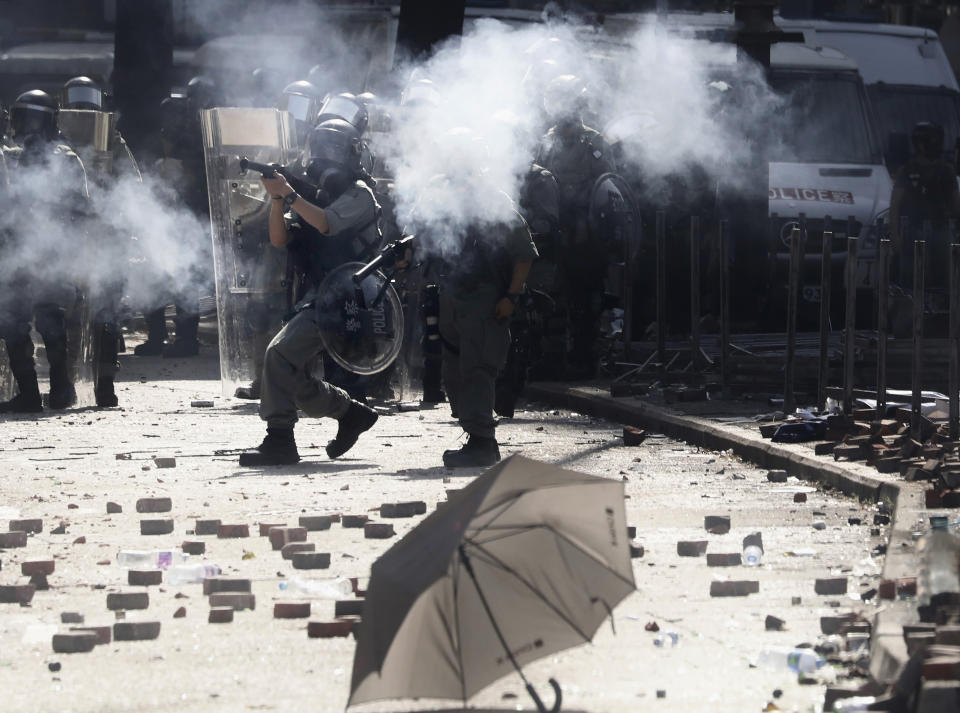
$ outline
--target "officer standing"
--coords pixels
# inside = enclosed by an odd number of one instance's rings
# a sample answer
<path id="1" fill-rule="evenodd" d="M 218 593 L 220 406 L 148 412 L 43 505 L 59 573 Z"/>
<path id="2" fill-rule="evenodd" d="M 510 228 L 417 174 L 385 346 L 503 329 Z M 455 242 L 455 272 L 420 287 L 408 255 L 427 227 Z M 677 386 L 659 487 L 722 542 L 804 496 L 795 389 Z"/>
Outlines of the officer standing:
<path id="1" fill-rule="evenodd" d="M 43 339 L 50 369 L 49 408 L 62 409 L 76 403 L 76 392 L 70 367 L 65 311 L 78 300 L 77 290 L 69 278 L 68 266 L 63 257 L 64 246 L 77 241 L 70 226 L 82 218 L 86 210 L 88 197 L 85 173 L 79 157 L 59 140 L 56 102 L 44 91 L 32 90 L 19 95 L 11 110 L 10 127 L 14 147 L 2 149 L 11 174 L 6 215 L 8 221 L 3 268 L 10 281 L 4 290 L 7 296 L 0 308 L 0 337 L 5 341 L 10 365 L 19 392 L 14 398 L 0 404 L 0 412 L 36 413 L 42 411 L 31 333 L 31 320 Z"/>
<path id="2" fill-rule="evenodd" d="M 590 236 L 588 228 L 588 215 L 591 190 L 598 176 L 615 170 L 615 164 L 609 147 L 601 134 L 583 123 L 582 115 L 586 107 L 586 89 L 582 81 L 574 75 L 561 75 L 550 81 L 544 95 L 544 108 L 554 125 L 543 138 L 536 162 L 555 176 L 560 192 L 560 237 L 557 253 L 557 296 L 566 310 L 568 327 L 571 342 L 566 373 L 568 378 L 591 378 L 595 375 L 598 361 L 597 344 L 607 258 L 605 247 L 594 242 L 598 236 Z"/>
<path id="3" fill-rule="evenodd" d="M 929 122 L 918 122 L 910 133 L 915 154 L 899 170 L 895 178 L 890 204 L 891 236 L 895 253 L 900 259 L 901 284 L 912 285 L 913 241 L 926 239 L 929 258 L 925 282 L 928 287 L 943 289 L 948 288 L 948 270 L 949 220 L 960 215 L 960 199 L 955 168 L 943 159 L 944 139 L 942 127 Z M 907 219 L 908 235 L 900 235 L 901 216 Z"/>
<path id="4" fill-rule="evenodd" d="M 426 251 L 437 256 L 439 264 L 439 330 L 443 347 L 442 366 L 443 384 L 453 412 L 469 438 L 460 449 L 444 451 L 443 462 L 446 467 L 476 467 L 492 465 L 500 460 L 494 413 L 496 379 L 506 360 L 510 343 L 510 320 L 523 293 L 526 279 L 537 252 L 525 221 L 513 208 L 507 195 L 478 184 L 484 180 L 481 176 L 445 175 L 432 179 L 423 200 L 436 205 L 468 196 L 501 202 L 500 206 L 490 205 L 490 216 L 505 216 L 496 220 L 474 221 L 459 235 L 438 235 L 427 228 L 420 243 Z M 449 241 L 454 241 L 455 247 L 442 247 Z"/>
<path id="5" fill-rule="evenodd" d="M 74 136 L 65 126 L 74 109 L 83 112 L 104 112 L 103 92 L 97 83 L 85 76 L 78 76 L 67 81 L 61 90 L 59 120 L 61 131 L 67 135 L 88 171 L 88 176 L 95 190 L 107 190 L 109 184 L 119 179 L 143 183 L 139 168 L 131 149 L 115 127 L 106 152 L 97 147 L 88 122 L 77 122 L 78 133 L 85 130 L 86 136 Z M 125 275 L 118 272 L 119 264 L 100 265 L 99 278 L 92 288 L 94 347 L 96 363 L 95 380 L 95 397 L 97 406 L 113 407 L 118 405 L 114 384 L 115 377 L 119 369 L 118 352 L 121 335 L 117 319 L 124 288 Z M 107 226 L 101 225 L 95 229 L 101 240 L 109 241 L 109 245 L 97 245 L 115 259 L 123 254 L 122 240 L 129 240 L 129 236 L 110 235 Z"/>
<path id="6" fill-rule="evenodd" d="M 336 437 L 327 444 L 326 451 L 330 458 L 339 457 L 352 447 L 363 432 L 371 428 L 378 418 L 376 411 L 352 399 L 343 389 L 311 376 L 308 370 L 322 352 L 323 345 L 314 307 L 317 287 L 329 270 L 366 253 L 370 246 L 378 247 L 380 242 L 379 207 L 369 186 L 357 178 L 360 174 L 360 141 L 347 122 L 333 120 L 315 128 L 311 133 L 303 161 L 307 176 L 317 187 L 309 199 L 297 193 L 282 175 L 261 179 L 271 198 L 269 233 L 271 245 L 286 247 L 298 256 L 311 285 L 296 308 L 297 313 L 272 340 L 266 350 L 261 378 L 260 416 L 267 424 L 267 435 L 257 449 L 240 455 L 241 466 L 265 466 L 293 464 L 299 461 L 294 435 L 298 407 L 311 417 L 331 417 L 340 422 Z"/>

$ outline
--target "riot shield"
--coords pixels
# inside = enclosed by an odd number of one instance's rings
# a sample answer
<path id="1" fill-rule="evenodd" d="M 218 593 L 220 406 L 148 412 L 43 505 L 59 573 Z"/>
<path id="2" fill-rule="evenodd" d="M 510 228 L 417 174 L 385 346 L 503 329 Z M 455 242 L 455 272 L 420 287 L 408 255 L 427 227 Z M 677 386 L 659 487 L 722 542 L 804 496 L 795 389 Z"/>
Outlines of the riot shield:
<path id="1" fill-rule="evenodd" d="M 240 156 L 262 163 L 288 164 L 296 155 L 294 122 L 288 113 L 268 108 L 215 108 L 202 111 L 202 129 L 209 198 L 216 290 L 222 392 L 226 396 L 232 396 L 237 386 L 250 384 L 262 367 L 263 352 L 278 328 L 287 309 L 287 252 L 270 246 L 268 235 L 269 200 L 256 171 L 242 172 L 239 163 Z"/>
<path id="2" fill-rule="evenodd" d="M 636 273 L 636 262 L 641 240 L 641 220 L 632 189 L 622 177 L 614 173 L 604 173 L 597 179 L 592 187 L 588 213 L 588 225 L 592 239 L 615 258 L 610 262 L 607 277 L 606 291 L 619 297 L 624 313 L 624 339 L 628 346 L 632 337 L 631 328 L 633 314 L 633 284 Z"/>
<path id="3" fill-rule="evenodd" d="M 365 265 L 357 262 L 343 264 L 329 273 L 320 284 L 315 302 L 316 319 L 326 351 L 335 362 L 352 373 L 367 375 L 379 373 L 391 365 L 401 350 L 404 333 L 403 309 L 397 293 L 386 277 L 378 271 L 371 274 L 358 284 L 352 276 Z"/>
<path id="4" fill-rule="evenodd" d="M 60 132 L 70 146 L 80 157 L 83 162 L 88 178 L 95 181 L 112 174 L 113 168 L 114 144 L 116 133 L 116 115 L 111 112 L 77 109 L 63 109 L 58 112 L 57 119 Z"/>

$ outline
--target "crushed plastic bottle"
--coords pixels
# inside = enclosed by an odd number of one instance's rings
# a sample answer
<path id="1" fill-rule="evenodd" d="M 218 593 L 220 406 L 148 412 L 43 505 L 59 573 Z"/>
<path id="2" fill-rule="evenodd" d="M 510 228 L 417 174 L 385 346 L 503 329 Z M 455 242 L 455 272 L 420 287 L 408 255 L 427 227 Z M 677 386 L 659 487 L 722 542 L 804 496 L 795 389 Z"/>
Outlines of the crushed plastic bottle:
<path id="1" fill-rule="evenodd" d="M 763 551 L 761 548 L 755 545 L 749 545 L 743 549 L 742 556 L 742 562 L 744 566 L 758 566 L 761 562 Z"/>
<path id="2" fill-rule="evenodd" d="M 172 585 L 184 583 L 202 582 L 205 579 L 219 575 L 222 571 L 220 567 L 214 564 L 208 563 L 196 563 L 194 564 L 181 564 L 175 565 L 169 568 L 166 579 L 167 583 Z"/>
<path id="3" fill-rule="evenodd" d="M 812 649 L 805 648 L 769 647 L 761 650 L 757 660 L 757 665 L 773 669 L 785 669 L 800 673 L 809 674 L 826 665 L 827 661 Z"/>
<path id="4" fill-rule="evenodd" d="M 353 585 L 350 579 L 343 577 L 332 579 L 306 579 L 295 577 L 279 582 L 279 590 L 297 592 L 319 598 L 330 599 L 338 599 L 352 595 L 353 591 Z"/>
<path id="5" fill-rule="evenodd" d="M 837 700 L 834 704 L 832 709 L 834 713 L 857 713 L 870 710 L 869 706 L 876 702 L 876 698 L 871 696 L 855 696 Z"/>
<path id="6" fill-rule="evenodd" d="M 679 636 L 676 632 L 670 631 L 661 632 L 655 637 L 653 642 L 655 646 L 665 648 L 672 648 L 678 645 Z"/>
<path id="7" fill-rule="evenodd" d="M 189 555 L 179 550 L 150 550 L 146 551 L 136 550 L 121 550 L 117 556 L 117 562 L 121 567 L 130 568 L 155 569 L 166 569 L 175 564 L 184 563 L 189 560 Z"/>

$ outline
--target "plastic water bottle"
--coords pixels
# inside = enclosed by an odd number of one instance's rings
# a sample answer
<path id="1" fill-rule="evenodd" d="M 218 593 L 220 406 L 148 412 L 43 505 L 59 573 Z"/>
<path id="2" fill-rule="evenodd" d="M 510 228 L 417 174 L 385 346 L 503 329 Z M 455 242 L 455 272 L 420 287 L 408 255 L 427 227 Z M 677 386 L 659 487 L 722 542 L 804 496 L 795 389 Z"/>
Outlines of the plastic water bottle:
<path id="1" fill-rule="evenodd" d="M 166 579 L 167 583 L 172 585 L 184 583 L 202 582 L 204 579 L 216 576 L 221 574 L 221 568 L 215 564 L 205 563 L 196 563 L 194 564 L 181 564 L 175 565 L 169 568 Z"/>
<path id="2" fill-rule="evenodd" d="M 812 649 L 802 648 L 776 647 L 770 647 L 762 650 L 757 661 L 758 665 L 774 669 L 789 670 L 799 673 L 809 674 L 826 665 L 826 660 Z"/>
<path id="3" fill-rule="evenodd" d="M 918 584 L 918 600 L 921 605 L 928 605 L 934 595 L 946 592 L 960 592 L 960 539 L 950 531 L 947 516 L 935 516 L 930 518 L 931 530 L 922 537 L 918 545 L 921 561 L 920 576 Z"/>
<path id="4" fill-rule="evenodd" d="M 743 538 L 742 543 L 742 564 L 746 566 L 759 566 L 764 552 L 761 532 L 756 532 L 750 534 Z"/>
<path id="5" fill-rule="evenodd" d="M 353 585 L 349 579 L 342 577 L 334 579 L 306 579 L 294 577 L 279 582 L 279 590 L 297 592 L 319 598 L 330 599 L 339 599 L 353 595 Z"/>
<path id="6" fill-rule="evenodd" d="M 190 556 L 179 550 L 151 550 L 147 551 L 135 550 L 123 550 L 118 553 L 117 561 L 120 566 L 128 568 L 155 569 L 166 569 L 175 564 L 187 562 Z"/>
<path id="7" fill-rule="evenodd" d="M 659 633 L 654 639 L 654 645 L 658 647 L 667 648 L 672 648 L 678 645 L 679 636 L 676 632 L 670 631 Z"/>

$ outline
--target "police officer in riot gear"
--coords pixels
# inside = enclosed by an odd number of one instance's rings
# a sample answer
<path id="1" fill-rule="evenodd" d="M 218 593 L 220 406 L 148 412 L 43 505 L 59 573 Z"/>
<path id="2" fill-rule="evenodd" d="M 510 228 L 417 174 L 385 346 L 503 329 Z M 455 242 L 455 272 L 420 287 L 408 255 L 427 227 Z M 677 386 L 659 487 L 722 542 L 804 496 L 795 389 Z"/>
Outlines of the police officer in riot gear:
<path id="1" fill-rule="evenodd" d="M 223 93 L 213 80 L 203 75 L 198 75 L 189 81 L 184 95 L 165 98 L 161 104 L 162 119 L 161 138 L 164 155 L 158 162 L 156 172 L 167 178 L 176 189 L 182 201 L 193 214 L 204 221 L 210 217 L 200 119 L 200 111 L 224 104 Z M 176 311 L 174 319 L 175 335 L 172 343 L 165 343 L 168 338 L 164 306 L 145 313 L 148 335 L 145 342 L 134 348 L 136 356 L 162 356 L 166 358 L 192 357 L 199 353 L 199 310 L 200 290 L 212 274 L 212 258 L 205 258 L 198 262 L 195 274 L 191 275 L 187 285 L 172 285 L 166 299 L 174 303 Z M 211 248 L 208 233 L 193 249 L 208 255 Z"/>
<path id="2" fill-rule="evenodd" d="M 899 170 L 895 178 L 890 204 L 891 236 L 895 253 L 899 256 L 901 282 L 906 286 L 912 285 L 913 241 L 927 239 L 928 271 L 925 277 L 925 284 L 935 290 L 948 288 L 948 271 L 947 246 L 950 242 L 949 220 L 960 215 L 960 199 L 955 168 L 944 159 L 944 135 L 942 127 L 930 122 L 918 122 L 910 133 L 915 154 Z M 900 235 L 901 216 L 907 219 L 908 235 Z"/>
<path id="3" fill-rule="evenodd" d="M 103 407 L 118 406 L 114 386 L 114 379 L 119 369 L 118 352 L 121 335 L 117 319 L 123 292 L 123 275 L 114 273 L 114 278 L 107 282 L 105 269 L 102 284 L 94 284 L 92 297 L 94 314 L 94 347 L 96 359 L 95 384 L 96 405 Z M 93 137 L 87 136 L 84 143 L 76 137 L 70 137 L 75 148 L 88 170 L 87 174 L 93 189 L 107 189 L 107 184 L 122 176 L 141 183 L 139 168 L 131 149 L 115 128 L 110 143 L 112 149 L 110 157 L 99 156 L 92 144 Z M 59 115 L 63 127 L 63 118 L 73 110 L 104 111 L 104 95 L 98 84 L 87 76 L 79 76 L 66 81 L 60 93 L 61 111 Z M 110 250 L 115 256 L 121 250 L 116 241 Z M 101 233 L 106 229 L 102 227 L 96 230 Z"/>
<path id="4" fill-rule="evenodd" d="M 295 122 L 297 137 L 297 145 L 303 149 L 312 128 L 316 125 L 321 103 L 322 96 L 311 82 L 304 80 L 299 80 L 289 84 L 284 88 L 278 108 L 289 112 Z"/>
<path id="5" fill-rule="evenodd" d="M 2 238 L 4 271 L 9 280 L 0 307 L 0 336 L 5 342 L 11 370 L 18 387 L 18 395 L 0 405 L 0 412 L 38 412 L 42 410 L 30 332 L 32 319 L 44 342 L 50 370 L 49 408 L 62 409 L 76 403 L 76 392 L 70 367 L 66 313 L 78 300 L 76 288 L 66 280 L 68 264 L 59 262 L 61 251 L 52 247 L 66 241 L 73 223 L 82 217 L 86 209 L 87 189 L 83 166 L 78 156 L 59 141 L 56 102 L 45 91 L 33 90 L 20 94 L 11 109 L 10 128 L 14 147 L 2 149 L 11 174 L 5 216 L 7 221 Z M 42 250 L 34 259 L 44 261 L 43 265 L 23 264 L 23 255 L 35 248 Z M 43 235 L 30 235 L 35 230 L 43 230 Z"/>
<path id="6" fill-rule="evenodd" d="M 575 75 L 561 75 L 550 82 L 544 94 L 544 109 L 554 124 L 543 138 L 536 163 L 550 171 L 556 178 L 559 188 L 561 209 L 557 261 L 558 284 L 554 287 L 566 312 L 571 345 L 567 358 L 566 378 L 592 378 L 595 374 L 598 361 L 597 345 L 606 266 L 606 249 L 593 243 L 596 236 L 590 236 L 587 221 L 591 189 L 599 175 L 616 170 L 612 154 L 602 135 L 583 123 L 582 115 L 586 107 L 586 86 Z"/>
<path id="7" fill-rule="evenodd" d="M 276 247 L 287 247 L 300 262 L 310 284 L 293 317 L 271 341 L 265 353 L 261 381 L 260 417 L 267 422 L 267 435 L 257 449 L 240 455 L 241 466 L 265 466 L 291 464 L 300 461 L 293 433 L 299 408 L 312 417 L 332 417 L 339 422 L 338 432 L 325 449 L 330 458 L 339 457 L 353 446 L 360 435 L 375 424 L 378 413 L 350 397 L 343 389 L 312 377 L 309 370 L 321 353 L 323 345 L 313 305 L 317 287 L 329 270 L 353 259 L 367 259 L 380 247 L 379 207 L 369 186 L 361 179 L 359 138 L 353 126 L 341 120 L 331 120 L 312 129 L 301 163 L 304 173 L 316 187 L 309 196 L 299 195 L 282 175 L 262 179 L 271 198 L 270 241 Z"/>

